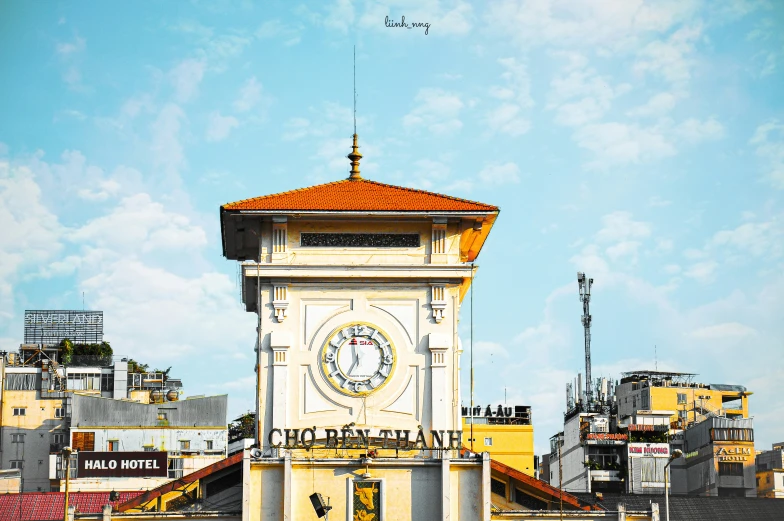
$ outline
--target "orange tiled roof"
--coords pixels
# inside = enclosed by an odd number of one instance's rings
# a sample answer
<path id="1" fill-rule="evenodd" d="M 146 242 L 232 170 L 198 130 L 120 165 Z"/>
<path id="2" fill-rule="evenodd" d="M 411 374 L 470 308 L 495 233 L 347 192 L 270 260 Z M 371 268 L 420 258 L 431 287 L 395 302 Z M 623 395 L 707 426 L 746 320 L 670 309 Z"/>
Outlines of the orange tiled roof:
<path id="1" fill-rule="evenodd" d="M 247 199 L 223 205 L 221 210 L 269 210 L 292 211 L 399 211 L 492 212 L 498 211 L 498 207 L 490 205 L 421 190 L 396 186 L 363 179 L 343 180 L 280 193 Z"/>

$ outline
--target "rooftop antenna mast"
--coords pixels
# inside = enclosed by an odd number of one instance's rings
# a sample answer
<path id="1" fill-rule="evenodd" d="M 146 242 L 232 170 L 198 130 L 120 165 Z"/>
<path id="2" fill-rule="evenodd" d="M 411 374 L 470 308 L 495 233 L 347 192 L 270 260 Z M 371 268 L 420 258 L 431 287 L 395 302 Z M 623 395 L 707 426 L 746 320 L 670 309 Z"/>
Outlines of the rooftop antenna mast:
<path id="1" fill-rule="evenodd" d="M 589 308 L 591 287 L 593 283 L 593 278 L 586 279 L 584 272 L 578 272 L 577 276 L 579 288 L 579 296 L 580 300 L 583 304 L 583 315 L 581 319 L 584 328 L 586 379 L 585 385 L 586 397 L 586 405 L 590 405 L 592 402 L 591 358 L 590 345 L 591 337 L 590 333 L 591 317 Z"/>

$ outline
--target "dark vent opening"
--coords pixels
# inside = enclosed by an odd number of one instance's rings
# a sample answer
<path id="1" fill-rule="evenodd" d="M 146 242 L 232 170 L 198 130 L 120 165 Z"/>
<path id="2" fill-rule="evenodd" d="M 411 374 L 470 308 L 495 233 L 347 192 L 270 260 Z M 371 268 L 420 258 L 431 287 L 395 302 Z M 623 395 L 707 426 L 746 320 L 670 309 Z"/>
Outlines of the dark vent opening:
<path id="1" fill-rule="evenodd" d="M 371 233 L 301 233 L 300 241 L 301 247 L 370 247 L 375 248 L 398 247 L 420 247 L 420 239 L 419 234 Z"/>

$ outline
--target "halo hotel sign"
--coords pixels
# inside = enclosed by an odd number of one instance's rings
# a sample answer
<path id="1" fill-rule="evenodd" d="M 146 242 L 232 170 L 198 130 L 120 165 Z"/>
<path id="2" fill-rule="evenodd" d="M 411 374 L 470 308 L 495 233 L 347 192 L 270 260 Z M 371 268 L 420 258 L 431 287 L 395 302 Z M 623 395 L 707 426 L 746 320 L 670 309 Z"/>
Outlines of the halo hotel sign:
<path id="1" fill-rule="evenodd" d="M 78 343 L 100 343 L 103 339 L 103 311 L 49 310 L 26 310 L 24 316 L 24 344 L 43 344 L 50 345 L 57 344 L 62 340 L 66 338 Z"/>

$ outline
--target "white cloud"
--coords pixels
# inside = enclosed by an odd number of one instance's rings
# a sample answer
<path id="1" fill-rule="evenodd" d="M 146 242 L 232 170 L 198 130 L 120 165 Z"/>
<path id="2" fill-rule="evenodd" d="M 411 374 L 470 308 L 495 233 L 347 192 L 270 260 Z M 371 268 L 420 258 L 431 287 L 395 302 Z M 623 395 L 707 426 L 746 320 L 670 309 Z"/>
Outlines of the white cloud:
<path id="1" fill-rule="evenodd" d="M 235 100 L 234 105 L 235 110 L 242 112 L 248 111 L 258 104 L 261 98 L 262 87 L 255 77 L 252 77 L 246 81 L 241 88 L 238 98 Z"/>
<path id="2" fill-rule="evenodd" d="M 225 140 L 233 128 L 239 127 L 239 120 L 232 116 L 221 116 L 218 111 L 215 111 L 210 114 L 205 136 L 207 141 L 215 142 Z"/>
<path id="3" fill-rule="evenodd" d="M 627 115 L 631 117 L 643 117 L 660 118 L 665 116 L 670 113 L 677 103 L 678 98 L 672 92 L 662 92 L 653 96 L 644 104 L 627 111 Z"/>
<path id="4" fill-rule="evenodd" d="M 599 119 L 610 109 L 612 100 L 617 97 L 629 91 L 630 85 L 623 84 L 613 87 L 609 78 L 598 75 L 595 70 L 588 68 L 582 68 L 578 69 L 573 66 L 573 60 L 569 59 L 562 75 L 556 76 L 550 83 L 547 109 L 556 109 L 556 123 L 571 126 L 580 126 Z"/>
<path id="5" fill-rule="evenodd" d="M 300 139 L 310 134 L 311 130 L 311 123 L 307 118 L 290 118 L 284 125 L 285 130 L 281 139 L 288 140 L 295 140 Z"/>
<path id="6" fill-rule="evenodd" d="M 638 250 L 641 245 L 640 241 L 622 241 L 607 248 L 606 251 L 607 256 L 614 262 L 616 262 L 624 258 L 628 258 L 629 262 L 634 265 L 637 261 Z"/>
<path id="7" fill-rule="evenodd" d="M 304 28 L 300 26 L 292 26 L 284 23 L 277 19 L 265 21 L 256 31 L 255 36 L 260 39 L 280 39 L 285 46 L 290 46 L 295 45 L 301 41 L 301 34 Z"/>
<path id="8" fill-rule="evenodd" d="M 484 341 L 476 341 L 474 348 L 474 365 L 484 365 L 509 358 L 509 352 L 500 344 L 496 342 Z M 470 341 L 468 344 L 470 349 Z"/>
<path id="9" fill-rule="evenodd" d="M 713 282 L 718 265 L 715 261 L 705 261 L 693 264 L 683 273 L 685 276 L 696 280 L 702 283 L 709 283 Z"/>
<path id="10" fill-rule="evenodd" d="M 666 0 L 647 5 L 640 0 L 608 0 L 600 2 L 575 2 L 567 0 L 542 0 L 534 2 L 521 2 L 514 0 L 501 0 L 490 3 L 485 15 L 486 22 L 494 27 L 495 31 L 526 46 L 550 46 L 583 49 L 590 46 L 622 52 L 638 44 L 652 33 L 665 32 L 680 23 L 690 18 L 698 6 L 698 2 L 690 1 Z"/>
<path id="11" fill-rule="evenodd" d="M 96 188 L 85 187 L 78 190 L 77 195 L 82 199 L 90 201 L 104 201 L 118 193 L 121 188 L 121 184 L 117 181 L 113 179 L 99 180 Z"/>
<path id="12" fill-rule="evenodd" d="M 353 26 L 355 19 L 355 12 L 352 0 L 337 0 L 328 6 L 326 15 L 322 20 L 323 25 L 328 28 L 337 30 L 346 34 L 349 28 Z"/>
<path id="13" fill-rule="evenodd" d="M 638 54 L 638 59 L 633 67 L 634 71 L 640 73 L 650 73 L 661 77 L 667 81 L 678 91 L 684 91 L 688 86 L 694 62 L 692 56 L 694 49 L 694 42 L 701 37 L 702 31 L 701 26 L 693 26 L 680 28 L 666 40 L 655 40 L 646 45 Z"/>
<path id="14" fill-rule="evenodd" d="M 459 118 L 460 112 L 464 105 L 460 98 L 457 94 L 444 91 L 440 89 L 424 88 L 419 91 L 415 98 L 417 105 L 412 111 L 403 118 L 404 126 L 419 130 L 427 130 L 437 135 L 451 134 L 461 129 L 463 125 Z"/>
<path id="15" fill-rule="evenodd" d="M 676 275 L 680 273 L 681 272 L 681 268 L 679 265 L 675 264 L 669 264 L 664 266 L 663 270 L 668 274 L 672 275 Z"/>
<path id="16" fill-rule="evenodd" d="M 498 185 L 519 183 L 519 167 L 513 162 L 507 162 L 502 164 L 498 163 L 489 164 L 482 169 L 479 174 L 479 179 L 483 184 L 492 185 Z"/>
<path id="17" fill-rule="evenodd" d="M 604 243 L 624 241 L 632 239 L 639 239 L 648 237 L 651 233 L 651 228 L 649 224 L 641 221 L 633 221 L 631 212 L 621 211 L 616 211 L 602 217 L 603 228 L 596 234 L 596 238 L 600 243 Z"/>
<path id="18" fill-rule="evenodd" d="M 485 117 L 485 121 L 493 133 L 507 134 L 514 137 L 522 135 L 529 131 L 531 126 L 529 121 L 520 115 L 521 109 L 517 104 L 507 103 L 499 106 L 493 110 L 489 111 Z"/>
<path id="19" fill-rule="evenodd" d="M 650 160 L 658 159 L 674 155 L 676 151 L 675 147 L 667 140 L 662 130 L 656 127 L 647 128 L 628 124 L 613 122 L 587 125 L 579 129 L 575 135 L 578 145 L 595 153 L 595 159 L 586 165 L 591 168 L 602 169 L 630 164 L 637 164 Z"/>
<path id="20" fill-rule="evenodd" d="M 58 255 L 62 248 L 61 237 L 64 229 L 59 222 L 57 217 L 43 204 L 41 190 L 31 170 L 24 166 L 16 166 L 0 160 L 0 241 L 0 323 L 5 322 L 14 315 L 15 305 L 15 280 L 22 270 L 34 269 L 47 263 Z"/>
<path id="21" fill-rule="evenodd" d="M 755 147 L 756 154 L 767 171 L 765 175 L 767 182 L 775 188 L 784 189 L 784 124 L 779 123 L 778 120 L 772 120 L 757 127 L 749 143 Z"/>
<path id="22" fill-rule="evenodd" d="M 86 40 L 83 38 L 77 35 L 72 42 L 60 42 L 56 44 L 56 52 L 61 55 L 70 55 L 76 53 L 83 52 L 86 48 Z"/>
<path id="23" fill-rule="evenodd" d="M 530 78 L 525 64 L 519 62 L 514 58 L 502 58 L 497 61 L 502 65 L 505 71 L 500 76 L 505 82 L 505 87 L 495 89 L 501 89 L 501 92 L 507 91 L 511 96 L 497 96 L 503 99 L 514 98 L 517 105 L 524 109 L 532 107 L 534 103 L 530 93 Z"/>
<path id="24" fill-rule="evenodd" d="M 757 335 L 758 333 L 755 329 L 737 322 L 730 322 L 698 328 L 688 334 L 693 338 L 704 340 L 719 339 L 725 339 L 729 337 L 744 337 Z"/>
<path id="25" fill-rule="evenodd" d="M 669 206 L 673 203 L 669 200 L 665 200 L 658 196 L 651 196 L 648 201 L 648 206 L 653 207 L 664 207 Z"/>
<path id="26" fill-rule="evenodd" d="M 125 198 L 108 214 L 91 220 L 68 235 L 68 239 L 74 243 L 87 245 L 92 248 L 99 248 L 109 251 L 122 257 L 139 252 L 146 253 L 153 251 L 185 251 L 203 248 L 207 243 L 206 234 L 202 228 L 191 223 L 186 216 L 167 211 L 162 204 L 154 202 L 148 194 L 140 193 Z"/>
<path id="27" fill-rule="evenodd" d="M 175 66 L 169 73 L 169 78 L 174 90 L 174 97 L 176 101 L 183 103 L 191 101 L 198 95 L 198 90 L 206 69 L 206 62 L 193 59 L 187 59 Z"/>
<path id="28" fill-rule="evenodd" d="M 710 247 L 730 246 L 740 251 L 744 254 L 749 254 L 755 257 L 770 255 L 774 257 L 780 257 L 784 251 L 784 227 L 778 221 L 772 220 L 767 222 L 743 224 L 732 230 L 723 230 L 716 233 L 709 242 Z"/>
<path id="29" fill-rule="evenodd" d="M 179 136 L 182 123 L 186 119 L 185 114 L 179 106 L 169 102 L 160 111 L 156 119 L 150 124 L 151 136 L 151 149 L 153 161 L 156 167 L 161 168 L 170 179 L 177 179 L 180 171 L 185 165 L 185 155 Z"/>
<path id="30" fill-rule="evenodd" d="M 690 118 L 676 126 L 674 131 L 677 136 L 691 143 L 698 143 L 703 141 L 721 139 L 724 135 L 724 126 L 714 118 L 703 121 L 694 118 Z"/>

